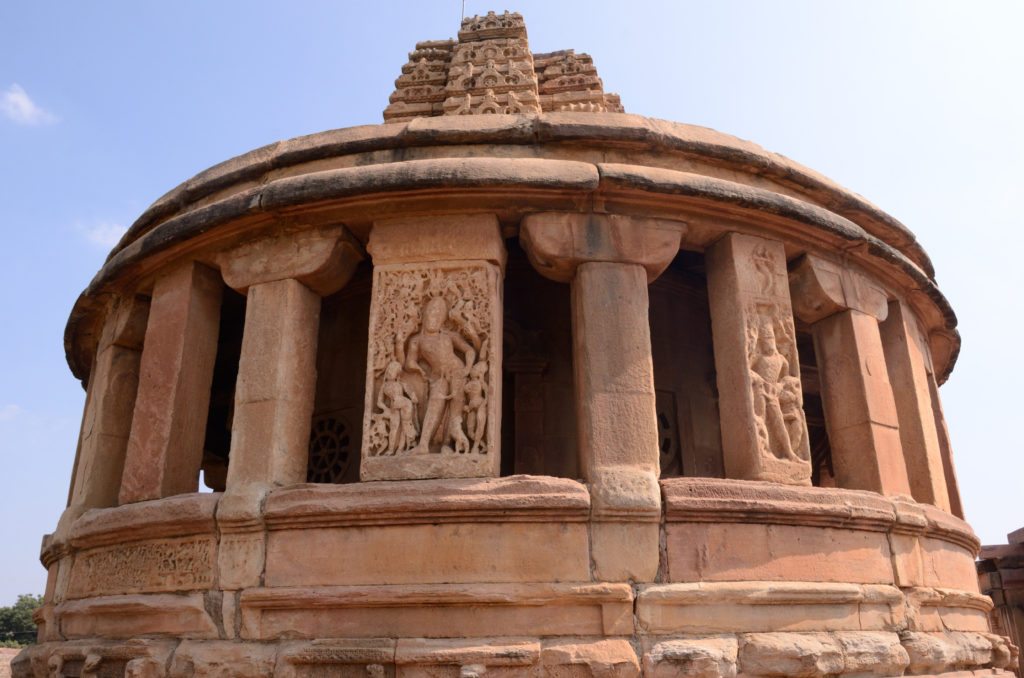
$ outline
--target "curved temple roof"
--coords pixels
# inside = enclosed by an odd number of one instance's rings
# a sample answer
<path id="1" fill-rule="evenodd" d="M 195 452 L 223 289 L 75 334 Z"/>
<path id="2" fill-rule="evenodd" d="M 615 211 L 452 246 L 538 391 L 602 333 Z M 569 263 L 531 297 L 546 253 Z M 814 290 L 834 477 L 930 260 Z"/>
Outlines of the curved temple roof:
<path id="1" fill-rule="evenodd" d="M 884 269 L 917 307 L 929 332 L 940 382 L 948 376 L 960 347 L 955 315 L 936 285 L 930 260 L 909 229 L 876 206 L 812 170 L 750 142 L 701 127 L 625 114 L 617 95 L 605 93 L 591 57 L 569 50 L 540 54 L 530 52 L 522 15 L 490 13 L 464 20 L 457 40 L 419 42 L 403 69 L 384 114 L 385 124 L 339 129 L 274 143 L 211 167 L 162 196 L 137 219 L 75 305 L 64 338 L 70 366 L 80 379 L 88 375 L 89 354 L 105 292 L 151 275 L 153 261 L 172 255 L 201 235 L 230 234 L 245 223 L 259 228 L 280 221 L 334 219 L 365 239 L 377 205 L 386 211 L 429 194 L 446 194 L 445 206 L 456 211 L 486 209 L 500 213 L 514 231 L 517 217 L 554 206 L 601 210 L 609 198 L 629 200 L 644 210 L 711 210 L 729 218 L 745 213 L 789 232 L 810 226 L 821 232 L 807 242 L 858 259 L 863 266 Z"/>

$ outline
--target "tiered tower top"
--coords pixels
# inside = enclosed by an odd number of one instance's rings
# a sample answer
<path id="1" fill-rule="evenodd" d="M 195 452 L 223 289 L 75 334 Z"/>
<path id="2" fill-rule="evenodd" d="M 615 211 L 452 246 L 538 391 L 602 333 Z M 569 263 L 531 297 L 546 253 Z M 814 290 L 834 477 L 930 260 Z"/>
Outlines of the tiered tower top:
<path id="1" fill-rule="evenodd" d="M 524 19 L 519 13 L 505 12 L 499 15 L 492 11 L 485 15 L 463 19 L 457 40 L 418 42 L 396 83 L 396 88 L 383 115 L 385 122 L 403 122 L 419 117 L 474 114 L 533 113 L 560 111 L 583 112 L 624 112 L 618 95 L 605 93 L 591 56 L 570 50 L 535 54 L 530 51 Z"/>

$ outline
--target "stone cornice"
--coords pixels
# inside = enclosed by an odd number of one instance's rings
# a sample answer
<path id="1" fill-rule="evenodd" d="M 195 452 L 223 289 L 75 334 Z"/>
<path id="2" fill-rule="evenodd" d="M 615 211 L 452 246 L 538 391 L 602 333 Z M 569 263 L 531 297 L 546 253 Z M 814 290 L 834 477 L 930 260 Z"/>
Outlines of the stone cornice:
<path id="1" fill-rule="evenodd" d="M 508 478 L 410 481 L 389 481 L 340 485 L 310 484 L 275 491 L 267 498 L 266 521 L 268 530 L 298 528 L 466 522 L 586 522 L 590 511 L 590 498 L 585 486 L 573 480 L 545 477 L 513 476 Z"/>
<path id="2" fill-rule="evenodd" d="M 685 220 L 687 210 L 728 217 L 731 227 L 752 227 L 812 251 L 827 243 L 826 250 L 838 247 L 869 270 L 883 272 L 898 293 L 906 294 L 920 312 L 926 311 L 925 325 L 932 335 L 945 339 L 934 357 L 942 380 L 951 369 L 958 347 L 954 314 L 927 271 L 892 244 L 876 236 L 880 230 L 794 195 L 782 185 L 771 189 L 732 180 L 645 165 L 653 160 L 639 157 L 636 164 L 598 164 L 549 157 L 568 152 L 561 144 L 534 158 L 427 157 L 361 166 L 320 169 L 286 177 L 258 161 L 263 182 L 232 193 L 230 187 L 247 176 L 243 169 L 216 168 L 194 188 L 180 188 L 174 197 L 158 200 L 160 217 L 143 215 L 79 299 L 69 321 L 65 341 L 70 365 L 78 377 L 86 377 L 106 294 L 118 287 L 151 276 L 173 251 L 183 255 L 185 248 L 225 249 L 253 228 L 266 228 L 281 222 L 316 227 L 322 220 L 359 222 L 363 235 L 375 217 L 442 209 L 452 213 L 501 208 L 501 216 L 514 222 L 524 214 L 543 210 L 616 212 L 663 217 L 667 211 Z M 216 193 L 205 190 L 226 180 L 225 175 L 233 180 Z M 763 176 L 745 178 L 766 186 Z M 488 132 L 501 137 L 505 130 L 498 128 Z"/>
<path id="3" fill-rule="evenodd" d="M 932 537 L 955 544 L 976 555 L 980 542 L 967 523 L 932 506 L 901 499 L 892 499 L 870 492 L 832 488 L 798 487 L 751 481 L 698 478 L 675 478 L 661 481 L 667 523 L 679 522 L 756 523 L 841 528 Z"/>

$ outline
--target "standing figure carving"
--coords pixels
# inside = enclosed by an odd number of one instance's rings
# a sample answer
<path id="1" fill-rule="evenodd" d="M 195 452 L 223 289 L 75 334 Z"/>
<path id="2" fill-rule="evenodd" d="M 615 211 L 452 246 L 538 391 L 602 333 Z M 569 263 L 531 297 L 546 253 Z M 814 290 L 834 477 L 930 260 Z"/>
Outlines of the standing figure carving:
<path id="1" fill-rule="evenodd" d="M 397 361 L 392 360 L 385 369 L 384 380 L 377 399 L 377 406 L 387 418 L 389 433 L 386 454 L 393 455 L 400 451 L 405 452 L 416 444 L 418 432 L 414 408 L 418 401 L 417 395 L 399 378 L 403 366 Z"/>
<path id="2" fill-rule="evenodd" d="M 420 331 L 409 339 L 405 369 L 420 374 L 428 383 L 428 398 L 419 442 L 412 453 L 423 454 L 429 453 L 429 446 L 433 439 L 442 443 L 444 451 L 452 451 L 449 442 L 465 437 L 461 425 L 464 398 L 463 387 L 466 375 L 474 364 L 476 353 L 473 347 L 457 332 L 445 329 L 443 325 L 449 314 L 448 304 L 442 296 L 436 296 L 429 299 L 423 310 Z M 442 421 L 448 421 L 448 426 L 441 426 Z"/>
<path id="3" fill-rule="evenodd" d="M 364 466 L 389 463 L 424 469 L 423 474 L 433 474 L 441 466 L 463 463 L 455 460 L 464 458 L 471 468 L 480 466 L 480 458 L 491 454 L 494 435 L 489 426 L 493 415 L 494 372 L 493 349 L 496 278 L 492 269 L 484 265 L 452 267 L 412 266 L 404 265 L 391 269 L 380 269 L 376 274 L 374 294 L 378 304 L 371 326 L 367 420 L 364 426 Z"/>
<path id="4" fill-rule="evenodd" d="M 804 420 L 800 380 L 792 372 L 790 361 L 779 349 L 774 327 L 770 319 L 762 318 L 760 322 L 750 328 L 751 336 L 749 340 L 749 366 L 754 407 L 755 423 L 760 446 L 763 453 L 771 454 L 780 459 L 802 461 Z"/>

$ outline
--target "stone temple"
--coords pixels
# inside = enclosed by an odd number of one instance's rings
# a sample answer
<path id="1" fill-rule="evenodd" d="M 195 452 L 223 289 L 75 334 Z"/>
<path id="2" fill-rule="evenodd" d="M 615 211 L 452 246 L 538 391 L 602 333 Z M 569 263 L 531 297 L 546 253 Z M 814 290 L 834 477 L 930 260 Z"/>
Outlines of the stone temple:
<path id="1" fill-rule="evenodd" d="M 618 96 L 606 93 L 590 56 L 570 50 L 532 54 L 521 15 L 492 13 L 464 20 L 457 40 L 420 42 L 401 71 L 382 124 L 336 130 L 272 144 L 213 167 L 170 191 L 140 216 L 75 305 L 65 335 L 68 362 L 88 392 L 67 509 L 41 550 L 49 574 L 37 643 L 13 662 L 15 676 L 138 677 L 190 676 L 549 677 L 1010 676 L 1018 649 L 990 628 L 991 599 L 980 594 L 974 563 L 980 544 L 963 516 L 939 394 L 960 349 L 954 313 L 936 285 L 928 257 L 907 227 L 858 196 L 784 157 L 713 130 L 625 114 Z"/>

